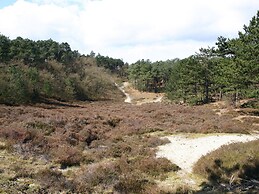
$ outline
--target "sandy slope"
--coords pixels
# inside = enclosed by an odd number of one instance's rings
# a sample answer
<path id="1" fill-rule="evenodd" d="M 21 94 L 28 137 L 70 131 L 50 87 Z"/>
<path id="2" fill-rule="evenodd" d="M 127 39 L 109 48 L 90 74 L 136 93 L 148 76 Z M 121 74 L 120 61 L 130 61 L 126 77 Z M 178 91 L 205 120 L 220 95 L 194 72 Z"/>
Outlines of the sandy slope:
<path id="1" fill-rule="evenodd" d="M 183 170 L 190 173 L 192 170 L 193 166 L 199 159 L 201 157 L 214 150 L 215 150 L 223 145 L 238 142 L 246 142 L 254 140 L 259 139 L 259 135 L 255 135 L 233 134 L 217 134 L 201 135 L 200 137 L 197 135 L 189 134 L 179 134 L 181 135 L 176 135 L 165 137 L 170 140 L 171 143 L 164 145 L 159 147 L 159 151 L 157 153 L 157 157 L 165 157 L 171 161 L 176 164 Z"/>

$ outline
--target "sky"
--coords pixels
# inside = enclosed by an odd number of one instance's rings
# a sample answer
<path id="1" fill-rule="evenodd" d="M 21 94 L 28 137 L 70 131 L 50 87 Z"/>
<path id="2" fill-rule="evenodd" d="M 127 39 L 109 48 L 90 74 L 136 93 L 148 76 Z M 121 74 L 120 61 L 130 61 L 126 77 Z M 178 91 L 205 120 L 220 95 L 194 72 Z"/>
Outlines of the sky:
<path id="1" fill-rule="evenodd" d="M 182 59 L 194 54 L 199 51 L 199 48 L 205 48 L 215 46 L 218 36 L 223 36 L 229 38 L 233 38 L 237 37 L 238 31 L 242 31 L 244 24 L 248 25 L 252 17 L 255 16 L 259 6 L 259 0 L 0 0 L 0 33 L 14 40 L 18 36 L 35 40 L 43 40 L 52 39 L 59 42 L 68 42 L 73 50 L 77 50 L 82 54 L 88 54 L 93 51 L 102 55 L 122 59 L 124 62 L 133 63 L 141 59 L 148 59 L 155 61 L 178 58 Z"/>

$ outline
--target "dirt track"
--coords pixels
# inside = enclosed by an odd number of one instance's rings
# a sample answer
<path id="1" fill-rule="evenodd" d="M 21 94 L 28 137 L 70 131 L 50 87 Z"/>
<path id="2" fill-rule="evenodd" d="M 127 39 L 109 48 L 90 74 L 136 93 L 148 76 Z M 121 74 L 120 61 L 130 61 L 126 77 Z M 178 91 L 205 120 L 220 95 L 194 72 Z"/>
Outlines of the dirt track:
<path id="1" fill-rule="evenodd" d="M 134 104 L 139 105 L 140 105 L 148 103 L 154 103 L 161 102 L 164 96 L 164 94 L 162 93 L 157 93 L 145 92 L 141 92 L 133 88 L 129 82 L 124 82 L 122 86 L 118 88 L 125 94 L 126 97 L 125 102 Z"/>

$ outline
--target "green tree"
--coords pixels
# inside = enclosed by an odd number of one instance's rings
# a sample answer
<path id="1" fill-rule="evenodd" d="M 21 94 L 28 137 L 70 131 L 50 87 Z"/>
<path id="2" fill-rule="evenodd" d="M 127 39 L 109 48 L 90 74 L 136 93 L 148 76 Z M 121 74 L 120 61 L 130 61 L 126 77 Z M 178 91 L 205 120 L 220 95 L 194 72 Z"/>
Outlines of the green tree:
<path id="1" fill-rule="evenodd" d="M 248 26 L 244 25 L 244 32 L 239 32 L 239 42 L 238 40 L 239 45 L 235 45 L 239 48 L 236 53 L 238 61 L 236 61 L 240 64 L 241 68 L 242 81 L 246 86 L 256 88 L 256 85 L 258 90 L 259 78 L 259 26 L 259 11 L 258 11 L 256 16 L 253 17 Z"/>
<path id="2" fill-rule="evenodd" d="M 5 36 L 0 34 L 0 62 L 4 62 L 5 63 L 9 61 L 10 59 L 9 52 L 10 54 L 10 46 L 11 42 L 10 39 Z"/>
<path id="3" fill-rule="evenodd" d="M 6 97 L 8 102 L 12 104 L 15 104 L 26 103 L 30 101 L 30 93 L 28 87 L 28 83 L 26 79 L 26 73 L 19 67 L 17 67 L 13 66 L 9 68 L 10 75 L 9 84 L 6 93 L 7 96 Z"/>
<path id="4" fill-rule="evenodd" d="M 235 39 L 227 39 L 223 37 L 219 37 L 216 45 L 219 47 L 216 51 L 217 55 L 226 59 L 221 61 L 221 75 L 224 76 L 220 79 L 222 85 L 225 85 L 224 87 L 227 88 L 228 93 L 232 93 L 235 101 L 240 97 L 257 97 L 258 99 L 259 94 L 258 90 L 259 78 L 259 37 L 259 10 L 256 16 L 253 17 L 248 26 L 244 25 L 244 32 L 239 32 L 239 37 Z M 226 80 L 224 84 L 222 82 L 222 80 Z M 224 65 L 222 63 L 224 61 Z"/>
<path id="5" fill-rule="evenodd" d="M 98 66 L 101 67 L 103 67 L 109 70 L 110 70 L 111 73 L 114 73 L 120 76 L 120 77 L 124 77 L 126 74 L 127 69 L 128 65 L 123 62 L 124 61 L 120 59 L 116 59 L 106 56 L 106 57 L 99 54 L 95 57 Z M 91 57 L 95 56 L 95 53 L 92 51 L 89 56 Z"/>
<path id="6" fill-rule="evenodd" d="M 140 90 L 144 91 L 155 92 L 160 92 L 164 90 L 165 86 L 168 81 L 170 76 L 169 76 L 172 69 L 172 66 L 176 63 L 177 59 L 176 61 L 172 60 L 152 62 L 149 60 L 140 60 L 135 63 L 130 65 L 128 71 L 129 75 L 129 79 L 133 82 L 135 87 Z"/>

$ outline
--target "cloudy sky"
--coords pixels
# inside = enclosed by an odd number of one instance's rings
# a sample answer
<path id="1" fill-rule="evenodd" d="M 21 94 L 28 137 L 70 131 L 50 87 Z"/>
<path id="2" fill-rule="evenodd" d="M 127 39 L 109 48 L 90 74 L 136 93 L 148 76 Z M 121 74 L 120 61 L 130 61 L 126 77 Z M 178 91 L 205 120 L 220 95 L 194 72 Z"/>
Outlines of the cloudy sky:
<path id="1" fill-rule="evenodd" d="M 0 33 L 13 39 L 19 36 L 36 40 L 52 39 L 59 42 L 68 42 L 71 46 L 73 50 L 77 50 L 82 54 L 88 54 L 92 51 L 115 58 L 121 58 L 125 62 L 131 63 L 141 59 L 149 59 L 153 61 L 177 58 L 184 58 L 194 54 L 202 47 L 213 46 L 219 36 L 224 36 L 230 38 L 236 37 L 238 32 L 242 30 L 244 24 L 248 24 L 250 19 L 255 15 L 259 6 L 259 0 L 0 0 Z"/>

